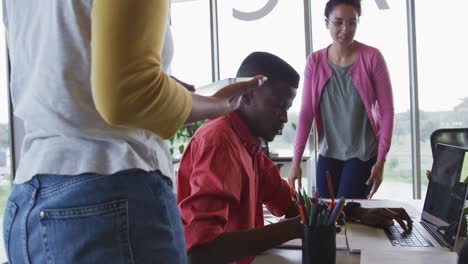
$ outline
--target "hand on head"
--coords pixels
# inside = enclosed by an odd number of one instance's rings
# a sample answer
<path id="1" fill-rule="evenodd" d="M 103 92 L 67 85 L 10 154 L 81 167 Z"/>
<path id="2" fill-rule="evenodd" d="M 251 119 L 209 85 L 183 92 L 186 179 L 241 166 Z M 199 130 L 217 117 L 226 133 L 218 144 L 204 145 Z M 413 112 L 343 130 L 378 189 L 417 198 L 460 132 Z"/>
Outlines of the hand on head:
<path id="1" fill-rule="evenodd" d="M 239 106 L 243 95 L 247 93 L 251 89 L 261 86 L 267 79 L 267 77 L 261 75 L 257 75 L 250 80 L 246 81 L 239 82 L 226 86 L 215 93 L 212 97 L 213 97 L 219 100 L 224 100 L 226 108 L 229 112 L 236 110 Z"/>
<path id="2" fill-rule="evenodd" d="M 261 75 L 257 75 L 250 80 L 236 83 L 228 85 L 221 89 L 211 96 L 203 96 L 192 93 L 192 106 L 191 112 L 185 123 L 190 123 L 201 120 L 216 118 L 229 113 L 238 109 L 243 96 L 252 89 L 262 85 L 266 80 L 267 78 Z"/>

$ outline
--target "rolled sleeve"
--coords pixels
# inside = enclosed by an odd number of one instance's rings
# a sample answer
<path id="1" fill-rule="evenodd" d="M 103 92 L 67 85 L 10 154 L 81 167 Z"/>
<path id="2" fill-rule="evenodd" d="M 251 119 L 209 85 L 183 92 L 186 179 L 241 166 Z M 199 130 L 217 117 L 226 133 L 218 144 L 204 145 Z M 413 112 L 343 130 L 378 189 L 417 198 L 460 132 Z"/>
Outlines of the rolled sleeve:
<path id="1" fill-rule="evenodd" d="M 187 252 L 196 246 L 209 243 L 215 239 L 225 231 L 225 227 L 229 220 L 229 213 L 232 208 L 238 208 L 240 203 L 241 187 L 240 167 L 238 165 L 238 159 L 228 150 L 229 146 L 208 143 L 195 137 L 189 145 L 182 159 L 178 177 L 185 182 L 180 184 L 190 184 L 190 193 L 180 200 L 178 204 L 185 232 Z M 229 169 L 226 169 L 226 164 L 229 164 Z"/>
<path id="2" fill-rule="evenodd" d="M 186 240 L 186 247 L 188 252 L 192 250 L 196 246 L 209 243 L 215 239 L 224 232 L 224 227 L 228 220 L 229 203 L 220 197 L 213 194 L 204 194 L 204 197 L 200 197 L 199 195 L 195 195 L 181 203 L 179 207 L 184 225 L 184 232 Z"/>
<path id="3" fill-rule="evenodd" d="M 139 1 L 127 0 L 101 0 L 93 2 L 92 21 L 92 65 L 91 76 L 93 99 L 97 110 L 103 119 L 111 125 L 140 128 L 146 129 L 165 139 L 170 138 L 186 121 L 190 113 L 192 105 L 191 94 L 175 81 L 162 71 L 161 60 L 161 53 L 166 26 L 168 7 L 168 1 L 156 0 Z"/>
<path id="4" fill-rule="evenodd" d="M 263 201 L 269 211 L 274 215 L 279 217 L 284 215 L 288 209 L 291 203 L 291 197 L 294 191 L 286 181 L 282 179 L 276 166 L 271 160 L 264 156 L 264 168 L 265 168 L 262 172 L 262 176 L 263 184 L 262 189 L 264 190 L 263 197 Z"/>

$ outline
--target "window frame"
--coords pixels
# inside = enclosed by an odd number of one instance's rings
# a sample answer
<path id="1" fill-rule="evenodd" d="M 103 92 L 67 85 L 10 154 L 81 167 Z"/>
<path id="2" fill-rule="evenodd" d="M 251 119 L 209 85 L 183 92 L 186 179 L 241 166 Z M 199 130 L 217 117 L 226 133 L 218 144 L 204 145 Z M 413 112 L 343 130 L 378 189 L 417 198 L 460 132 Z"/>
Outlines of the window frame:
<path id="1" fill-rule="evenodd" d="M 415 4 L 413 0 L 406 0 L 407 13 L 409 70 L 410 80 L 410 91 L 411 132 L 411 136 L 412 144 L 411 149 L 412 163 L 413 199 L 421 199 L 421 165 L 420 161 L 421 157 L 420 134 L 419 126 L 420 124 L 418 94 L 417 61 L 416 33 L 415 16 Z M 10 93 L 10 66 L 7 49 L 7 71 L 8 91 L 7 95 L 8 97 L 10 140 L 10 151 L 12 177 L 14 180 L 16 168 L 20 159 L 20 149 L 22 140 L 24 136 L 24 128 L 21 120 L 14 117 Z M 211 38 L 212 48 L 211 46 L 212 60 L 212 81 L 219 81 L 219 34 L 217 14 L 217 6 L 218 0 L 210 0 L 210 16 Z M 304 54 L 305 54 L 304 60 L 312 51 L 312 22 L 311 17 L 312 13 L 311 6 L 311 0 L 303 0 L 304 10 L 305 46 Z M 317 158 L 316 144 L 309 144 L 311 155 L 314 153 L 315 163 Z M 316 135 L 314 130 L 308 141 L 316 142 Z M 314 178 L 315 171 L 311 169 L 312 173 L 311 178 Z"/>

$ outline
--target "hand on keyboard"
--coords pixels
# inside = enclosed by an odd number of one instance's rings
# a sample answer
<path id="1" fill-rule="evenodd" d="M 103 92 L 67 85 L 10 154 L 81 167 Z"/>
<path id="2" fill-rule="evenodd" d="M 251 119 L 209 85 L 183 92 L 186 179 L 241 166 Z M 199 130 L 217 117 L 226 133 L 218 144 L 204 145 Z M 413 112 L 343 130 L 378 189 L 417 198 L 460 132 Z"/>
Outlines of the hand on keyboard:
<path id="1" fill-rule="evenodd" d="M 405 232 L 401 227 L 397 226 L 391 226 L 384 229 L 390 241 L 393 246 L 410 247 L 434 247 L 431 241 L 424 236 L 417 228 L 414 228 L 411 233 Z"/>
<path id="2" fill-rule="evenodd" d="M 402 227 L 405 232 L 410 232 L 412 229 L 412 224 L 413 222 L 410 217 L 407 213 L 403 208 L 359 208 L 362 210 L 360 220 L 362 224 L 380 227 L 384 228 L 385 227 L 392 226 L 394 223 L 394 219 Z"/>

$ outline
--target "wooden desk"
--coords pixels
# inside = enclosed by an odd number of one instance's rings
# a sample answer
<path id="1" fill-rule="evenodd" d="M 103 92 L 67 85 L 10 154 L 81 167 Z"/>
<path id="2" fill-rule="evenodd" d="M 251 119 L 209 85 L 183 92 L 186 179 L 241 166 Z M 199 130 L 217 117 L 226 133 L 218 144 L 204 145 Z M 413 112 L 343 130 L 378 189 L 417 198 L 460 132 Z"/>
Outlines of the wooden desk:
<path id="1" fill-rule="evenodd" d="M 254 259 L 253 264 L 294 264 L 302 264 L 302 251 L 299 249 L 282 249 L 276 248 L 267 251 L 260 255 L 259 255 Z M 336 264 L 360 264 L 360 254 L 351 253 L 346 250 L 337 250 L 336 259 Z"/>
<path id="2" fill-rule="evenodd" d="M 260 264 L 300 263 L 302 263 L 302 251 L 300 248 L 301 242 L 297 239 L 287 242 L 288 246 L 293 246 L 293 248 L 277 248 L 269 250 L 260 255 L 255 258 L 253 263 Z M 339 264 L 360 264 L 360 254 L 351 253 L 347 250 L 347 246 L 345 234 L 345 230 L 343 230 L 337 234 L 336 241 L 336 245 L 337 249 L 336 254 L 336 263 Z"/>
<path id="3" fill-rule="evenodd" d="M 302 253 L 301 249 L 290 249 L 276 248 L 267 251 L 255 258 L 253 262 L 255 264 L 291 264 L 295 263 L 299 264 L 302 263 Z M 424 202 L 420 200 L 413 200 L 405 202 L 392 201 L 388 200 L 380 200 L 378 204 L 381 207 L 404 207 L 408 213 L 412 218 L 416 218 L 420 216 L 420 212 Z M 337 250 L 336 259 L 336 264 L 359 264 L 361 260 L 361 255 L 357 253 L 351 253 L 348 251 L 341 248 Z M 357 200 L 365 207 L 375 207 L 375 200 Z M 445 263 L 456 263 L 451 255 L 452 259 Z M 405 262 L 397 262 L 400 263 L 407 263 Z"/>

